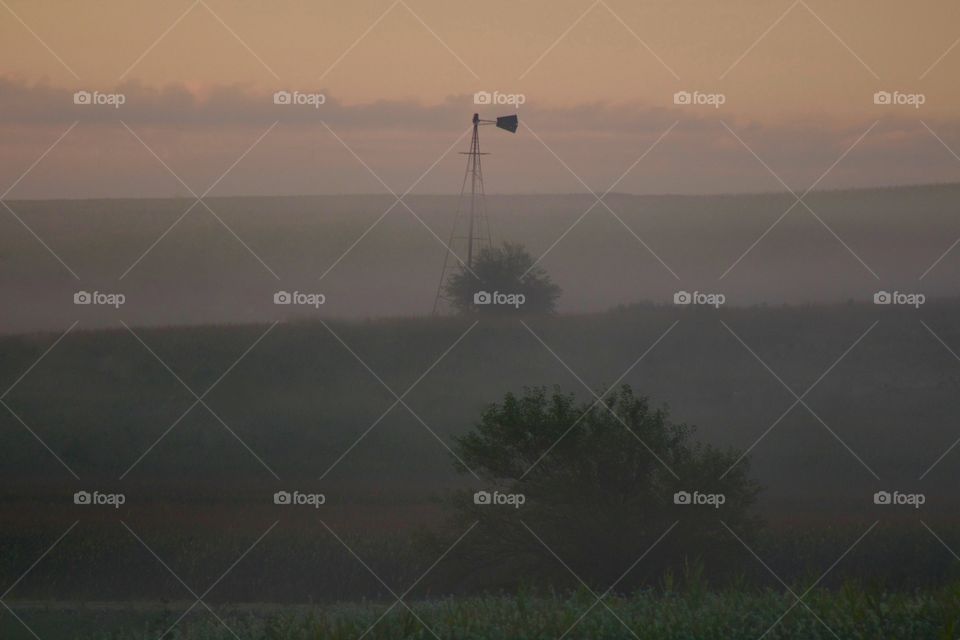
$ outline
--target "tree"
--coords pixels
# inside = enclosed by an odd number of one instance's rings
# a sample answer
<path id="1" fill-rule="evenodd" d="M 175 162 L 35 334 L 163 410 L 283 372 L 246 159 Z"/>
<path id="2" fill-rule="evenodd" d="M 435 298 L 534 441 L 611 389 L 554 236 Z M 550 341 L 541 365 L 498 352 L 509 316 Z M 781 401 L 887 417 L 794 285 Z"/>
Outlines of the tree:
<path id="1" fill-rule="evenodd" d="M 541 388 L 525 389 L 523 395 L 506 394 L 502 402 L 489 405 L 472 431 L 457 439 L 454 449 L 458 471 L 479 475 L 485 492 L 524 496 L 523 504 L 478 504 L 472 491 L 457 492 L 449 498 L 451 532 L 478 521 L 480 525 L 458 556 L 460 569 L 486 585 L 511 586 L 522 576 L 547 577 L 552 584 L 579 585 L 566 566 L 601 593 L 615 583 L 618 591 L 652 583 L 667 573 L 697 566 L 714 575 L 743 567 L 742 548 L 723 523 L 748 540 L 760 522 L 750 514 L 760 487 L 748 477 L 748 464 L 738 452 L 720 450 L 693 440 L 694 428 L 670 422 L 666 408 L 654 409 L 626 385 L 593 403 L 578 404 L 573 395 Z M 675 493 L 724 496 L 723 505 L 676 503 Z M 625 576 L 624 572 L 669 528 L 670 532 Z"/>
<path id="2" fill-rule="evenodd" d="M 484 248 L 476 258 L 470 270 L 463 266 L 450 277 L 444 287 L 444 292 L 456 309 L 462 313 L 502 314 L 514 312 L 525 313 L 554 313 L 561 290 L 541 267 L 535 265 L 534 259 L 520 244 L 504 243 L 500 248 Z"/>

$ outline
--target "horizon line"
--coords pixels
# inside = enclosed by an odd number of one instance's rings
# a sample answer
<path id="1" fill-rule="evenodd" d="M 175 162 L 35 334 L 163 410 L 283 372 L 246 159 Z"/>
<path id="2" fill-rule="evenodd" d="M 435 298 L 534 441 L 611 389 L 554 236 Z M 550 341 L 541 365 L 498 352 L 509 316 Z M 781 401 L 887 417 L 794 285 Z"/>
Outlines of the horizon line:
<path id="1" fill-rule="evenodd" d="M 724 191 L 693 193 L 667 192 L 641 193 L 614 191 L 607 193 L 602 197 L 613 196 L 646 198 L 659 197 L 686 198 L 741 197 L 779 195 L 790 195 L 788 190 L 733 191 Z M 106 196 L 6 198 L 10 202 L 48 202 L 142 200 L 196 200 L 189 193 L 168 196 Z M 888 185 L 853 186 L 812 189 L 811 193 L 830 193 L 916 189 L 921 188 L 960 187 L 960 181 L 946 181 L 948 182 L 904 183 Z M 340 193 L 239 194 L 208 195 L 202 199 L 250 198 L 309 198 L 332 197 L 396 197 L 389 193 L 361 192 L 344 192 Z M 501 192 L 487 193 L 485 197 L 598 197 L 587 191 L 551 192 Z M 432 192 L 430 193 L 410 193 L 403 197 L 460 197 L 460 192 Z"/>

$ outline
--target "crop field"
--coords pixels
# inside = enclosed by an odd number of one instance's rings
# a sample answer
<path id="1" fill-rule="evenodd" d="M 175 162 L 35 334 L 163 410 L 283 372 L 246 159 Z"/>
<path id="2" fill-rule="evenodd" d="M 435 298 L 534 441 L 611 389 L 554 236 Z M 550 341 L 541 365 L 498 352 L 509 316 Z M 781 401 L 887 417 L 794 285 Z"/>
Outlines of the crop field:
<path id="1" fill-rule="evenodd" d="M 759 637 L 786 640 L 897 638 L 916 640 L 945 640 L 955 638 L 960 620 L 960 584 L 925 593 L 871 591 L 849 585 L 837 591 L 815 590 L 808 592 L 730 590 L 709 593 L 692 586 L 681 592 L 665 589 L 624 596 L 600 596 L 584 589 L 570 596 L 520 594 L 392 603 L 388 602 L 278 608 L 266 606 L 221 607 L 197 605 L 184 617 L 182 612 L 190 603 L 160 611 L 80 606 L 67 610 L 19 610 L 37 632 L 50 640 L 151 640 L 164 634 L 171 639 L 216 640 L 356 640 L 360 637 L 381 640 L 445 638 L 464 640 L 554 640 L 558 638 L 605 640 L 636 638 L 643 640 L 755 640 Z M 8 613 L 0 622 L 5 637 L 19 638 Z"/>

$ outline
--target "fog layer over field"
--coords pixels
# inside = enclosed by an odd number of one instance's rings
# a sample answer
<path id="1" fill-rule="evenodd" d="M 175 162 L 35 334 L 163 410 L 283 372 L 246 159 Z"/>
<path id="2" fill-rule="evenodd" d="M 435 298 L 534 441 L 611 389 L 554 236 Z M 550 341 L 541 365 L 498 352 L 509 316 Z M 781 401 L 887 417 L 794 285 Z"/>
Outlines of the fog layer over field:
<path id="1" fill-rule="evenodd" d="M 408 196 L 398 205 L 392 196 L 333 196 L 212 198 L 199 205 L 190 199 L 47 201 L 10 202 L 17 214 L 46 244 L 47 248 L 11 215 L 0 218 L 0 293 L 5 301 L 0 331 L 58 330 L 79 319 L 80 326 L 157 325 L 263 321 L 313 315 L 348 318 L 423 315 L 431 311 L 457 202 L 456 196 Z M 611 194 L 600 203 L 591 195 L 489 196 L 488 208 L 495 239 L 523 243 L 563 289 L 561 313 L 591 312 L 642 301 L 671 302 L 675 291 L 723 292 L 729 305 L 823 302 L 870 299 L 877 290 L 924 292 L 928 297 L 956 294 L 960 252 L 943 255 L 960 235 L 960 221 L 956 216 L 960 185 L 811 193 L 800 203 L 790 194 L 702 196 L 639 196 Z M 279 290 L 323 293 L 327 299 L 320 309 L 275 307 L 272 295 Z M 123 292 L 127 301 L 119 310 L 73 305 L 74 292 Z"/>

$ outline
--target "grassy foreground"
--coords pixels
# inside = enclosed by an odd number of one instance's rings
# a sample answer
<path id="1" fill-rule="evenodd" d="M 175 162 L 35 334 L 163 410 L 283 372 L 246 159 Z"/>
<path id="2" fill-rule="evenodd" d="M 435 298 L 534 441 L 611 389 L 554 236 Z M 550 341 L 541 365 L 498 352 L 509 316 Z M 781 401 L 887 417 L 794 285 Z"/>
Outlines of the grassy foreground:
<path id="1" fill-rule="evenodd" d="M 230 630 L 199 605 L 164 637 L 172 639 L 225 640 L 236 637 L 246 640 L 338 640 L 415 638 L 549 640 L 560 638 L 671 640 L 754 640 L 758 638 L 815 640 L 820 638 L 942 640 L 956 638 L 960 624 L 960 585 L 921 593 L 872 593 L 859 587 L 812 591 L 799 605 L 790 593 L 763 591 L 692 592 L 679 594 L 645 592 L 628 597 L 610 597 L 592 607 L 597 599 L 584 591 L 573 596 L 492 596 L 411 602 L 412 613 L 399 603 L 387 612 L 387 603 L 306 607 L 246 607 L 212 606 Z M 155 640 L 171 627 L 183 611 L 172 609 L 161 613 L 100 612 L 95 628 L 80 621 L 90 612 L 83 609 L 70 612 L 47 610 L 21 611 L 20 615 L 48 640 L 71 637 L 104 640 Z M 26 633 L 10 616 L 5 616 L 0 628 Z"/>

